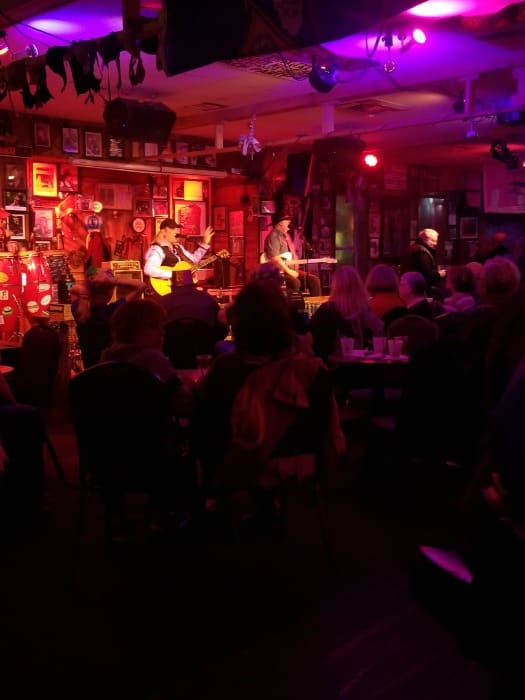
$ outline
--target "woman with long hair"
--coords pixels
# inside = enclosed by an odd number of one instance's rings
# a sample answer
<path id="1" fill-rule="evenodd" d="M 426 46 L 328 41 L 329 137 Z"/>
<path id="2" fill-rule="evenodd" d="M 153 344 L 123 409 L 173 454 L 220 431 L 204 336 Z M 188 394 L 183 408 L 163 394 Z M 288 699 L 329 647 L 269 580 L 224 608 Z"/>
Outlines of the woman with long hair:
<path id="1" fill-rule="evenodd" d="M 310 320 L 310 328 L 313 338 L 313 346 L 314 352 L 325 360 L 338 349 L 337 345 L 339 336 L 353 337 L 355 341 L 355 346 L 361 348 L 369 346 L 374 335 L 381 335 L 383 331 L 383 322 L 369 309 L 369 294 L 358 272 L 353 266 L 345 265 L 336 269 L 332 276 L 329 299 L 318 308 Z"/>

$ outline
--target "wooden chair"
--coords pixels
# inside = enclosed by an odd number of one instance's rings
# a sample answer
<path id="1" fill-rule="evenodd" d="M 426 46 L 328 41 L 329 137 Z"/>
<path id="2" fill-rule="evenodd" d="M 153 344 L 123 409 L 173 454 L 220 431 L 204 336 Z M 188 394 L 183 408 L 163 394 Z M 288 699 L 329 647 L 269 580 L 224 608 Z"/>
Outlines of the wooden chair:
<path id="1" fill-rule="evenodd" d="M 407 346 L 405 351 L 410 354 L 437 341 L 439 337 L 439 326 L 432 320 L 416 314 L 407 314 L 391 322 L 387 328 L 388 337 L 406 336 L 407 340 Z"/>
<path id="2" fill-rule="evenodd" d="M 292 490 L 304 492 L 306 487 L 307 497 L 317 514 L 321 541 L 327 559 L 332 566 L 335 562 L 322 494 L 322 484 L 327 464 L 327 444 L 333 401 L 332 376 L 326 369 L 320 369 L 313 383 L 308 390 L 309 406 L 297 409 L 296 417 L 276 445 L 266 461 L 259 462 L 250 451 L 239 450 L 233 447 L 224 462 L 224 468 L 218 478 L 218 484 L 230 508 L 231 524 L 237 541 L 242 538 L 242 524 L 235 512 L 235 494 L 243 491 L 253 494 L 256 506 L 264 508 L 276 506 L 273 532 L 283 539 L 288 529 L 290 495 Z M 307 477 L 293 472 L 286 473 L 288 463 L 303 459 L 310 460 L 312 471 Z"/>
<path id="3" fill-rule="evenodd" d="M 84 525 L 87 495 L 94 487 L 100 494 L 105 507 L 106 533 L 111 541 L 115 523 L 126 516 L 126 495 L 130 493 L 144 493 L 158 498 L 160 493 L 169 500 L 171 488 L 175 489 L 176 471 L 175 458 L 177 446 L 176 426 L 169 407 L 169 394 L 165 385 L 153 375 L 138 367 L 124 362 L 111 361 L 88 368 L 71 379 L 69 386 L 69 401 L 72 419 L 77 441 L 80 489 L 80 508 L 75 540 L 77 545 Z"/>

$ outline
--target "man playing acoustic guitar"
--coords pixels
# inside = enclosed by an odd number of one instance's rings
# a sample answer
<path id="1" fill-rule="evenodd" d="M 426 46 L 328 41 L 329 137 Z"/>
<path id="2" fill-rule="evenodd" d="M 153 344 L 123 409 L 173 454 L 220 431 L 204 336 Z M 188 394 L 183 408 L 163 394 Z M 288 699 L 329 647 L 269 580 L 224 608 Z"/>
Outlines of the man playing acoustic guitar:
<path id="1" fill-rule="evenodd" d="M 151 278 L 166 280 L 172 280 L 172 268 L 179 262 L 185 262 L 190 264 L 197 264 L 208 254 L 210 247 L 210 242 L 215 232 L 209 225 L 204 231 L 201 242 L 193 254 L 181 244 L 183 238 L 180 234 L 181 225 L 173 219 L 167 218 L 160 225 L 159 232 L 154 240 L 145 253 L 144 273 Z"/>
<path id="2" fill-rule="evenodd" d="M 294 291 L 300 291 L 301 281 L 303 281 L 311 296 L 321 296 L 321 286 L 319 277 L 309 272 L 307 273 L 301 270 L 297 270 L 292 267 L 292 261 L 298 259 L 289 232 L 291 221 L 290 215 L 277 215 L 274 219 L 274 225 L 272 229 L 268 234 L 264 242 L 264 254 L 267 261 L 271 262 L 279 268 L 284 275 L 284 277 L 287 289 Z"/>

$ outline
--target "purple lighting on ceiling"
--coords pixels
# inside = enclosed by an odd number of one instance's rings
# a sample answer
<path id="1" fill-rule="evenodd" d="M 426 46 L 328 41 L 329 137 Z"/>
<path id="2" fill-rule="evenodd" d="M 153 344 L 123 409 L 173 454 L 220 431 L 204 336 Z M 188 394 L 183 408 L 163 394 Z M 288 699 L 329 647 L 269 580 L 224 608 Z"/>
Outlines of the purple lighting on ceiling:
<path id="1" fill-rule="evenodd" d="M 404 12 L 404 14 L 413 16 L 431 18 L 443 18 L 455 16 L 477 16 L 490 15 L 495 13 L 512 3 L 508 0 L 428 0 Z"/>

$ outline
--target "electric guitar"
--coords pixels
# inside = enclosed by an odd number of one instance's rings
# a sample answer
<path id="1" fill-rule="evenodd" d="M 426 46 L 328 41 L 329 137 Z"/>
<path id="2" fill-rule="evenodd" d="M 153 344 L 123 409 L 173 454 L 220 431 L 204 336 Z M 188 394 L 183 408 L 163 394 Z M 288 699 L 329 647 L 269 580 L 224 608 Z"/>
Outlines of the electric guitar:
<path id="1" fill-rule="evenodd" d="M 224 249 L 200 261 L 199 263 L 191 264 L 185 261 L 179 261 L 173 266 L 161 266 L 161 269 L 173 272 L 180 272 L 188 270 L 194 273 L 200 269 L 205 267 L 218 259 L 225 259 L 230 257 L 230 252 Z M 150 283 L 156 293 L 163 296 L 169 293 L 172 288 L 172 278 L 165 279 L 163 278 L 150 277 Z"/>
<path id="2" fill-rule="evenodd" d="M 336 258 L 326 257 L 317 258 L 299 259 L 292 259 L 292 253 L 288 252 L 285 252 L 279 255 L 288 266 L 296 265 L 315 264 L 319 263 L 330 264 L 336 264 L 337 262 Z M 260 263 L 264 263 L 269 262 L 264 252 L 260 255 Z"/>

